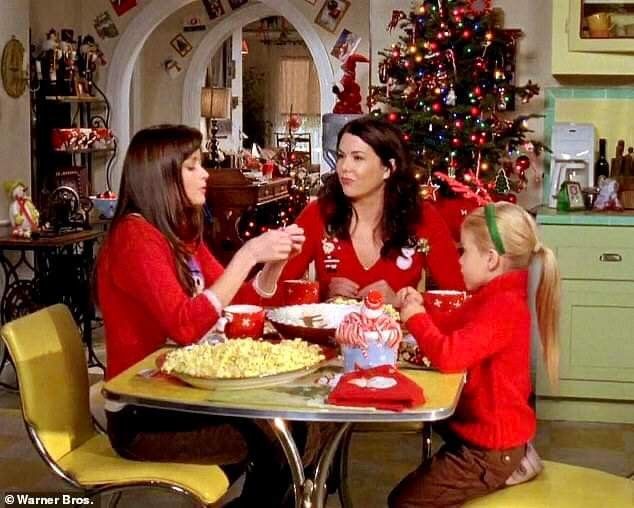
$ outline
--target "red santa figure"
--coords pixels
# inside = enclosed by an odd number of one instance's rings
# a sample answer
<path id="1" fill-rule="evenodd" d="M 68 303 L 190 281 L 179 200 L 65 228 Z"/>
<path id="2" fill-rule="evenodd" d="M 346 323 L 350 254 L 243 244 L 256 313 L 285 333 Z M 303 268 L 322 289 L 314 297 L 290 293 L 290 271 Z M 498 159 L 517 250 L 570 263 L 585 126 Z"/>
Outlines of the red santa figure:
<path id="1" fill-rule="evenodd" d="M 357 63 L 369 63 L 369 59 L 361 54 L 353 53 L 345 60 L 341 67 L 343 71 L 343 76 L 340 81 L 341 89 L 336 85 L 333 86 L 333 92 L 338 97 L 333 112 L 341 114 L 349 114 L 362 113 L 361 104 L 362 97 L 359 84 L 356 81 L 356 67 Z"/>

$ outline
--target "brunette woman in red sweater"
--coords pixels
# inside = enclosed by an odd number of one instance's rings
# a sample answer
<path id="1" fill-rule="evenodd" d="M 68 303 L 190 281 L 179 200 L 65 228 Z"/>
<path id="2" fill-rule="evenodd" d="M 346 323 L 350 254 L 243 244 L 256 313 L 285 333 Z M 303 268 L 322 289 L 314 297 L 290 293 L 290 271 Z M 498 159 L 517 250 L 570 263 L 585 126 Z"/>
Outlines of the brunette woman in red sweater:
<path id="1" fill-rule="evenodd" d="M 460 273 L 457 250 L 444 221 L 431 204 L 421 202 L 419 188 L 400 129 L 386 122 L 370 117 L 363 117 L 347 123 L 339 133 L 336 171 L 326 176 L 317 201 L 308 205 L 295 222 L 305 230 L 306 241 L 300 254 L 289 261 L 281 276 L 282 280 L 300 278 L 305 272 L 310 262 L 315 260 L 317 279 L 320 283 L 322 299 L 337 296 L 363 298 L 371 289 L 378 289 L 383 293 L 387 303 L 395 303 L 395 292 L 406 286 L 417 286 L 428 270 L 436 285 L 444 289 L 465 289 Z"/>
<path id="2" fill-rule="evenodd" d="M 460 261 L 466 287 L 474 293 L 461 308 L 444 315 L 423 308 L 421 295 L 414 288 L 404 288 L 398 296 L 402 303 L 401 318 L 433 365 L 442 372 L 467 372 L 467 380 L 455 414 L 442 433 L 446 442 L 429 463 L 424 464 L 401 481 L 389 496 L 389 508 L 438 507 L 457 507 L 471 499 L 503 487 L 524 456 L 526 447 L 536 432 L 536 417 L 529 401 L 531 390 L 530 372 L 531 322 L 527 291 L 528 267 L 535 256 L 540 258 L 543 268 L 536 296 L 537 319 L 545 362 L 551 381 L 556 381 L 558 363 L 559 273 L 554 253 L 539 242 L 536 225 L 531 216 L 519 206 L 501 202 L 476 209 L 464 221 L 461 232 L 462 254 Z"/>
<path id="3" fill-rule="evenodd" d="M 205 203 L 207 172 L 201 165 L 201 135 L 199 131 L 185 126 L 159 126 L 139 131 L 131 140 L 124 162 L 118 203 L 109 234 L 99 253 L 96 276 L 98 302 L 103 316 L 106 336 L 107 378 L 114 376 L 163 346 L 168 338 L 182 345 L 194 343 L 213 327 L 225 306 L 235 300 L 256 303 L 274 293 L 277 279 L 291 253 L 300 249 L 304 239 L 301 229 L 293 225 L 283 231 L 271 231 L 251 240 L 238 250 L 226 268 L 222 267 L 202 241 L 202 208 Z M 226 464 L 239 463 L 244 460 L 247 448 L 243 435 L 235 426 L 245 423 L 236 419 L 227 424 L 216 418 L 107 402 L 108 433 L 113 446 L 120 455 L 133 459 Z M 268 449 L 259 456 L 269 460 L 259 470 L 273 471 L 278 466 Z M 265 265 L 252 282 L 244 283 L 250 271 L 258 262 Z M 273 487 L 274 482 L 269 477 L 263 484 Z M 230 473 L 235 472 L 228 466 L 224 467 Z M 266 491 L 259 493 L 266 499 Z"/>

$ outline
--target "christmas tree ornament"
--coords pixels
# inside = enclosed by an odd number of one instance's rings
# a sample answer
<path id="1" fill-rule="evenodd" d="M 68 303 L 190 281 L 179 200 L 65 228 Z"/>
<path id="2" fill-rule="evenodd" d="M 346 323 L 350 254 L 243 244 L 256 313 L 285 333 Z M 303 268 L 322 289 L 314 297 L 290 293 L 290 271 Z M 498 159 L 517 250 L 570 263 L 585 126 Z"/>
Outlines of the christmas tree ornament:
<path id="1" fill-rule="evenodd" d="M 385 65 L 379 65 L 379 78 L 386 83 L 385 93 L 376 93 L 376 100 L 387 105 L 385 116 L 388 120 L 401 126 L 415 162 L 437 173 L 442 173 L 459 186 L 443 184 L 443 196 L 462 195 L 469 189 L 473 199 L 486 199 L 487 192 L 496 188 L 496 180 L 504 158 L 516 158 L 529 152 L 515 153 L 516 148 L 532 142 L 538 155 L 541 144 L 529 139 L 526 121 L 538 115 L 529 115 L 511 119 L 501 119 L 496 116 L 499 111 L 507 112 L 515 107 L 515 99 L 528 100 L 539 92 L 539 87 L 530 81 L 524 86 L 515 85 L 515 63 L 516 43 L 521 32 L 502 29 L 499 19 L 493 17 L 490 0 L 424 0 L 412 8 L 408 15 L 396 14 L 389 26 L 401 28 L 400 44 L 381 52 Z M 528 173 L 524 169 L 523 176 L 516 172 L 513 164 L 498 180 L 507 181 L 509 190 L 517 191 Z M 421 180 L 421 194 L 426 196 L 431 192 Z M 401 48 L 397 59 L 393 56 L 397 47 Z M 530 167 L 536 167 L 532 160 Z"/>
<path id="2" fill-rule="evenodd" d="M 496 174 L 495 185 L 495 192 L 498 194 L 504 195 L 509 193 L 511 189 L 510 182 L 504 168 L 500 168 Z"/>

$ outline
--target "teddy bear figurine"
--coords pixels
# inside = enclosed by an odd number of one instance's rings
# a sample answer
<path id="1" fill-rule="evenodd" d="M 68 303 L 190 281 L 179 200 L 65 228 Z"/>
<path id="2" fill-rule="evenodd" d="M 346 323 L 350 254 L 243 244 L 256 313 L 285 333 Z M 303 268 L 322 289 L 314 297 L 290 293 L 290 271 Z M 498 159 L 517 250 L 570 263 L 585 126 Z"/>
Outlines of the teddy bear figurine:
<path id="1" fill-rule="evenodd" d="M 618 191 L 619 185 L 617 181 L 613 179 L 600 176 L 598 181 L 599 193 L 596 198 L 594 205 L 594 210 L 613 210 L 620 211 L 624 209 L 618 197 Z"/>
<path id="2" fill-rule="evenodd" d="M 10 201 L 9 210 L 10 223 L 12 228 L 11 233 L 14 237 L 30 239 L 34 233 L 39 232 L 39 213 L 31 199 L 26 193 L 27 186 L 20 180 L 4 181 L 4 188 Z"/>

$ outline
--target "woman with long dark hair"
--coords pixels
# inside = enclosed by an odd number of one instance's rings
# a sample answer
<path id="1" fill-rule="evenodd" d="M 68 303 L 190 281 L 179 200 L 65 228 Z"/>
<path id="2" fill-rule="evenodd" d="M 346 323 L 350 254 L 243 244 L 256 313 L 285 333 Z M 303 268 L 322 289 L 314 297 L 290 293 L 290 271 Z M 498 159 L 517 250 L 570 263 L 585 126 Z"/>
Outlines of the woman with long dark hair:
<path id="1" fill-rule="evenodd" d="M 300 254 L 288 262 L 280 279 L 294 279 L 302 276 L 311 261 L 315 261 L 317 278 L 320 284 L 322 299 L 338 296 L 361 298 L 373 289 L 379 289 L 384 295 L 387 303 L 396 303 L 395 292 L 406 286 L 418 287 L 427 270 L 437 286 L 444 289 L 464 289 L 456 248 L 444 221 L 431 204 L 422 202 L 417 181 L 400 130 L 392 124 L 368 116 L 351 121 L 343 127 L 338 136 L 336 171 L 326 176 L 317 201 L 308 205 L 295 222 L 305 230 L 306 241 Z"/>
<path id="2" fill-rule="evenodd" d="M 202 241 L 202 208 L 206 199 L 207 172 L 201 165 L 201 133 L 187 126 L 165 125 L 140 130 L 132 139 L 125 158 L 117 207 L 110 230 L 98 257 L 96 271 L 96 291 L 105 326 L 107 363 L 106 378 L 114 376 L 163 346 L 168 338 L 182 345 L 194 343 L 213 327 L 224 307 L 233 301 L 257 303 L 274 293 L 277 279 L 290 255 L 300 250 L 304 239 L 301 229 L 295 226 L 262 234 L 243 245 L 224 269 Z M 243 436 L 236 428 L 237 420 L 226 422 L 210 417 L 107 402 L 108 433 L 113 446 L 120 455 L 133 459 L 228 464 L 242 463 L 248 449 Z M 265 265 L 252 282 L 244 283 L 249 273 L 258 262 Z M 269 463 L 258 467 L 260 471 L 274 469 L 273 454 L 259 454 Z M 225 466 L 228 473 L 233 471 L 230 466 Z"/>

